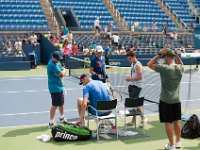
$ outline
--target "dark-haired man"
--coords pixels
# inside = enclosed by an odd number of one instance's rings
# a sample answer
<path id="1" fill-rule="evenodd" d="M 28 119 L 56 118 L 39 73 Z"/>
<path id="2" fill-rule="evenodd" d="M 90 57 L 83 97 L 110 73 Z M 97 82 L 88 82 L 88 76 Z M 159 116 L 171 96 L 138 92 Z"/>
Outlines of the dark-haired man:
<path id="1" fill-rule="evenodd" d="M 139 98 L 140 92 L 141 92 L 143 83 L 142 82 L 143 75 L 142 70 L 142 64 L 137 60 L 135 52 L 128 52 L 126 55 L 128 60 L 131 64 L 131 67 L 130 76 L 125 79 L 128 82 L 129 86 L 128 85 L 129 98 Z M 142 128 L 143 128 L 147 118 L 144 117 L 144 115 L 143 111 L 141 107 L 139 107 L 135 110 L 141 113 L 141 121 L 139 126 Z M 132 119 L 132 121 L 127 125 L 135 125 L 136 121 L 136 117 L 134 115 Z"/>
<path id="2" fill-rule="evenodd" d="M 52 105 L 50 111 L 50 117 L 49 128 L 52 128 L 54 125 L 54 118 L 57 107 L 59 110 L 60 116 L 59 118 L 60 122 L 65 123 L 67 123 L 67 121 L 65 117 L 64 116 L 64 102 L 63 85 L 61 79 L 62 77 L 66 75 L 66 69 L 64 68 L 62 68 L 60 61 L 62 58 L 59 52 L 55 51 L 56 52 L 52 53 L 52 58 L 49 62 L 47 66 L 48 84 L 48 88 L 51 95 L 52 101 Z"/>
<path id="3" fill-rule="evenodd" d="M 180 139 L 181 131 L 181 126 L 179 120 L 181 120 L 181 107 L 180 98 L 179 94 L 180 84 L 184 70 L 184 68 L 183 63 L 178 54 L 178 51 L 173 52 L 173 51 L 163 49 L 147 63 L 148 67 L 157 72 L 160 74 L 161 82 L 161 90 L 159 108 L 160 123 L 165 123 L 166 132 L 169 140 L 169 144 L 166 144 L 165 147 L 166 150 L 174 150 L 177 148 L 181 148 L 181 143 Z M 165 63 L 167 64 L 156 64 L 157 60 L 161 57 L 160 56 L 164 57 Z M 174 138 L 174 134 L 175 133 L 176 138 L 176 142 L 175 144 Z"/>

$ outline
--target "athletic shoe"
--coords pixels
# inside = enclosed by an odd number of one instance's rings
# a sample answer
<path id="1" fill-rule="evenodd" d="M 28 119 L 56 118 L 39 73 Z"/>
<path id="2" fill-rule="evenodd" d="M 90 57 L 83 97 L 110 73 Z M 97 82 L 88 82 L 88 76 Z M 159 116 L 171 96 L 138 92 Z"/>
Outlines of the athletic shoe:
<path id="1" fill-rule="evenodd" d="M 171 146 L 170 144 L 166 144 L 164 148 L 166 149 L 164 150 L 175 150 L 175 146 L 173 145 Z"/>
<path id="2" fill-rule="evenodd" d="M 63 118 L 59 118 L 60 123 L 67 124 L 68 122 L 66 118 L 64 116 Z"/>
<path id="3" fill-rule="evenodd" d="M 51 123 L 49 122 L 48 128 L 51 129 L 54 127 L 54 123 Z"/>
<path id="4" fill-rule="evenodd" d="M 142 119 L 139 125 L 140 128 L 144 128 L 145 123 L 147 122 L 148 118 L 145 117 L 143 121 Z"/>
<path id="5" fill-rule="evenodd" d="M 175 147 L 177 148 L 175 149 L 180 149 L 181 147 L 181 142 L 176 142 Z"/>

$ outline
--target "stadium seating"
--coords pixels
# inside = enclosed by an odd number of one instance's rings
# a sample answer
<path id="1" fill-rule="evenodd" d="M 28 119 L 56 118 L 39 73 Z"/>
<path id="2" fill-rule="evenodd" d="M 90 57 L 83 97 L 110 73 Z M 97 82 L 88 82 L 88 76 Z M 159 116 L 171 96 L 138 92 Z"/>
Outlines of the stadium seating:
<path id="1" fill-rule="evenodd" d="M 189 15 L 188 8 L 188 4 L 187 0 L 178 0 L 180 1 L 174 0 L 163 0 L 164 2 L 172 11 L 184 24 L 185 22 L 185 25 L 189 27 L 191 23 L 195 23 L 196 21 L 193 17 Z"/>
<path id="2" fill-rule="evenodd" d="M 129 26 L 133 23 L 137 21 L 140 23 L 140 29 L 138 30 L 142 30 L 142 29 L 145 24 L 148 28 L 148 31 L 152 31 L 152 24 L 154 20 L 157 24 L 157 29 L 158 27 L 161 31 L 162 29 L 163 24 L 165 21 L 168 25 L 169 29 L 174 29 L 175 27 L 174 23 L 169 18 L 164 12 L 158 5 L 155 1 L 156 0 L 139 0 L 135 1 L 131 0 L 112 0 L 115 6 L 119 11 L 126 21 L 128 22 Z"/>
<path id="3" fill-rule="evenodd" d="M 107 10 L 107 9 L 103 3 L 102 0 L 51 0 L 55 10 L 58 6 L 61 10 L 64 9 L 69 9 L 73 8 L 78 19 L 80 23 L 82 30 L 93 30 L 94 26 L 94 21 L 96 17 L 99 17 L 100 19 L 100 23 L 102 27 L 104 26 L 108 26 L 109 22 L 112 21 L 114 26 L 115 31 L 116 30 L 118 29 L 116 23 L 113 19 L 111 15 Z"/>
<path id="4" fill-rule="evenodd" d="M 200 1 L 198 0 L 193 0 L 192 3 L 198 8 L 200 8 Z"/>
<path id="5" fill-rule="evenodd" d="M 39 0 L 1 0 L 0 3 L 0 30 L 17 31 L 23 30 L 24 31 L 39 31 L 37 30 L 42 31 L 48 30 L 48 24 L 43 12 L 41 5 Z"/>
<path id="6" fill-rule="evenodd" d="M 180 48 L 185 47 L 183 48 L 188 48 L 188 45 L 192 44 L 193 46 L 193 39 L 192 35 L 178 35 L 178 39 L 176 40 L 174 40 L 169 37 L 165 37 L 162 35 L 140 35 L 136 37 L 134 37 L 127 35 L 119 35 L 121 40 L 120 41 L 120 45 L 125 47 L 126 49 L 130 48 L 131 45 L 134 45 L 137 52 L 143 54 L 153 53 L 157 53 L 159 49 L 165 47 L 170 46 L 170 48 Z M 108 41 L 104 38 L 102 37 L 95 37 L 94 35 L 74 34 L 74 39 L 80 47 L 87 46 L 85 47 L 89 47 L 92 44 L 100 45 L 105 46 L 107 42 Z M 190 52 L 194 49 L 192 48 L 190 49 L 186 49 L 186 52 Z M 155 44 L 157 48 L 154 47 L 153 43 L 155 43 Z M 115 46 L 110 47 L 113 49 L 114 47 Z"/>

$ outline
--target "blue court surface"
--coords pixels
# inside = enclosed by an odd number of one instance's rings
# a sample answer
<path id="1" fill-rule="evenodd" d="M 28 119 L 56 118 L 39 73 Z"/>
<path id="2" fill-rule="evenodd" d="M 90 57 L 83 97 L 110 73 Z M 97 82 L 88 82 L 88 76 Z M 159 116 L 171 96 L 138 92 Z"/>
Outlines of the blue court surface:
<path id="1" fill-rule="evenodd" d="M 31 77 L 16 77 L 0 78 L 0 127 L 19 126 L 24 125 L 47 124 L 49 120 L 49 109 L 51 105 L 51 98 L 47 86 L 47 76 L 33 76 Z M 189 75 L 186 70 L 183 77 L 181 84 L 181 89 L 180 93 L 182 101 L 182 107 L 183 113 L 189 113 L 193 111 L 198 110 L 200 105 L 200 91 L 199 93 L 200 85 L 200 72 L 196 70 L 192 73 L 191 86 L 191 93 L 192 94 L 188 95 Z M 78 80 L 71 77 L 65 77 L 64 81 L 67 88 L 67 95 L 65 95 L 65 115 L 69 121 L 74 121 L 78 119 L 78 114 L 76 104 L 78 97 L 82 97 L 82 86 L 78 86 Z M 157 105 L 152 103 L 145 102 L 144 107 L 145 115 L 156 115 L 158 110 Z M 124 99 L 127 96 L 122 95 Z M 152 75 L 154 73 L 149 73 Z M 159 94 L 159 92 L 156 93 Z"/>

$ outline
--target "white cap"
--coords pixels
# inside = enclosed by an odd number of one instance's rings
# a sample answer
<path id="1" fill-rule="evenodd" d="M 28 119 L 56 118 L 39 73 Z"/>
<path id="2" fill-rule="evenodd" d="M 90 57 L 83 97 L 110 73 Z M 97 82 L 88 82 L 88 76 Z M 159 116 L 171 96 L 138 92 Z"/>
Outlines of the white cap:
<path id="1" fill-rule="evenodd" d="M 104 52 L 103 48 L 101 47 L 103 46 L 96 46 L 96 51 L 99 52 Z"/>

